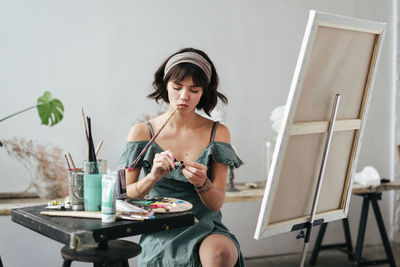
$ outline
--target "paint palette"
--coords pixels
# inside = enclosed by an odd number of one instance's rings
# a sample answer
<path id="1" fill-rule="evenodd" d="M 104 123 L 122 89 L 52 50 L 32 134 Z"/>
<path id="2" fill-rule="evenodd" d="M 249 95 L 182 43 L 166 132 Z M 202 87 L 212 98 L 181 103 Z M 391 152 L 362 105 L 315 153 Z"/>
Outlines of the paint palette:
<path id="1" fill-rule="evenodd" d="M 193 206 L 191 203 L 184 200 L 166 197 L 154 197 L 156 198 L 134 199 L 128 199 L 127 201 L 132 204 L 149 211 L 153 211 L 155 213 L 174 213 L 187 211 L 191 210 Z"/>

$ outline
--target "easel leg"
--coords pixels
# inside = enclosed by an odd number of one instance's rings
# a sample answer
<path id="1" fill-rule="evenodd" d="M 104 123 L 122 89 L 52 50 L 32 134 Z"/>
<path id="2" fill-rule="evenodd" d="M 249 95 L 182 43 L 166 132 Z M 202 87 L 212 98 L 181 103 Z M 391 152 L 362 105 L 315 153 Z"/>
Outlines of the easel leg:
<path id="1" fill-rule="evenodd" d="M 380 210 L 376 198 L 375 198 L 371 200 L 371 203 L 374 211 L 377 223 L 380 233 L 381 237 L 384 247 L 389 263 L 391 267 L 396 267 L 390 244 L 385 228 L 385 227 Z"/>
<path id="2" fill-rule="evenodd" d="M 363 195 L 363 201 L 361 214 L 359 227 L 356 246 L 355 250 L 353 266 L 360 266 L 364 239 L 365 235 L 369 206 L 369 201 L 370 201 L 367 195 Z"/>
<path id="3" fill-rule="evenodd" d="M 348 218 L 344 218 L 342 221 L 343 226 L 344 230 L 346 244 L 348 256 L 349 260 L 353 260 L 353 249 L 351 237 L 349 223 Z"/>
<path id="4" fill-rule="evenodd" d="M 320 226 L 320 227 L 316 241 L 314 247 L 311 257 L 310 261 L 310 265 L 315 265 L 319 252 L 321 248 L 322 241 L 327 227 L 327 223 L 325 223 Z"/>

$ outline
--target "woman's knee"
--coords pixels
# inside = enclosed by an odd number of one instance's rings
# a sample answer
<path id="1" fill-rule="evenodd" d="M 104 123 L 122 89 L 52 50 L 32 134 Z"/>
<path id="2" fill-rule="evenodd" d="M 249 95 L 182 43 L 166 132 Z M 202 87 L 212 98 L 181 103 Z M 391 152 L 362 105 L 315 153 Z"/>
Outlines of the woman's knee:
<path id="1" fill-rule="evenodd" d="M 215 236 L 216 237 L 207 238 L 202 244 L 200 248 L 200 258 L 202 262 L 203 266 L 232 266 L 236 263 L 238 255 L 236 247 L 230 239 L 223 237 L 222 239 Z"/>
<path id="2" fill-rule="evenodd" d="M 215 247 L 212 251 L 210 256 L 212 257 L 214 262 L 225 263 L 227 263 L 226 267 L 227 266 L 232 266 L 231 262 L 232 264 L 235 255 L 234 254 L 232 251 L 233 250 L 224 244 L 220 244 L 220 245 Z"/>

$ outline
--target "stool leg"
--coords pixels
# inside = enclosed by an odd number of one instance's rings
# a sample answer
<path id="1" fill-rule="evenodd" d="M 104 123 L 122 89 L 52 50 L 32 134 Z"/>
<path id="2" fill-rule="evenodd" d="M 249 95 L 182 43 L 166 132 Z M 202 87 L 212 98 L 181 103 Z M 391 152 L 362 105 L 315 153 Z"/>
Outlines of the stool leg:
<path id="1" fill-rule="evenodd" d="M 310 265 L 315 265 L 317 259 L 321 246 L 324 235 L 327 227 L 327 223 L 325 223 L 320 226 L 320 227 L 316 241 L 314 247 L 310 260 Z"/>
<path id="2" fill-rule="evenodd" d="M 62 267 L 70 267 L 72 262 L 72 261 L 68 259 L 64 259 L 63 262 L 63 263 Z"/>
<path id="3" fill-rule="evenodd" d="M 369 201 L 370 201 L 367 195 L 362 196 L 364 197 L 363 201 L 361 214 L 359 227 L 356 246 L 354 258 L 353 266 L 360 266 L 361 260 L 362 251 L 365 234 L 367 222 L 368 213 L 369 205 Z"/>
<path id="4" fill-rule="evenodd" d="M 377 223 L 386 254 L 389 261 L 389 263 L 391 267 L 396 267 L 395 263 L 391 248 L 388 237 L 386 232 L 385 227 L 380 210 L 376 199 L 372 199 L 371 202 L 375 215 Z"/>
<path id="5" fill-rule="evenodd" d="M 97 262 L 93 263 L 93 267 L 129 267 L 128 260 L 121 260 L 121 261 L 106 263 Z"/>
<path id="6" fill-rule="evenodd" d="M 349 260 L 353 260 L 353 249 L 351 237 L 349 223 L 348 218 L 344 218 L 342 221 L 343 226 L 344 230 L 345 237 L 347 250 L 348 252 L 348 256 Z"/>

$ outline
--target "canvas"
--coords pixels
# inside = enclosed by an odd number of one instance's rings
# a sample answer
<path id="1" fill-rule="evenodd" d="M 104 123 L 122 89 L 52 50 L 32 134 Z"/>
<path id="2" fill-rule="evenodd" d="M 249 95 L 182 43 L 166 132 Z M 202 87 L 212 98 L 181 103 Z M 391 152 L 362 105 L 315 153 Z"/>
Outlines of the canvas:
<path id="1" fill-rule="evenodd" d="M 281 127 L 277 139 L 254 237 L 258 239 L 293 230 L 297 226 L 309 222 L 323 156 L 328 127 L 336 94 L 340 94 L 340 102 L 337 109 L 337 113 L 318 202 L 316 209 L 315 218 L 327 222 L 347 217 L 353 175 L 355 171 L 368 110 L 369 103 L 384 35 L 386 24 L 382 23 L 324 13 L 311 10 L 283 116 Z"/>

